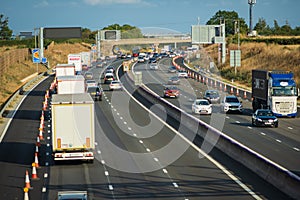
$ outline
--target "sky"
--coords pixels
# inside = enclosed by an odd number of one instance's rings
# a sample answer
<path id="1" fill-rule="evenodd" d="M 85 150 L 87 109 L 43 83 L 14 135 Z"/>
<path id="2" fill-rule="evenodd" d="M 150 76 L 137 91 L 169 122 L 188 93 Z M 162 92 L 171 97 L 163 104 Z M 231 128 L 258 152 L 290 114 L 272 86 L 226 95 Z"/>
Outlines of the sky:
<path id="1" fill-rule="evenodd" d="M 8 17 L 8 25 L 15 35 L 24 31 L 34 32 L 34 28 L 47 27 L 78 27 L 87 28 L 92 31 L 99 30 L 107 26 L 114 24 L 122 25 L 127 24 L 140 28 L 155 27 L 171 29 L 183 33 L 191 33 L 191 25 L 205 25 L 208 20 L 220 10 L 237 12 L 239 16 L 244 19 L 249 27 L 249 7 L 248 0 L 0 0 L 0 12 L 4 17 Z M 288 22 L 292 28 L 300 25 L 300 0 L 257 0 L 253 8 L 253 27 L 257 23 L 259 18 L 264 18 L 270 27 L 274 27 L 274 19 L 281 26 Z"/>

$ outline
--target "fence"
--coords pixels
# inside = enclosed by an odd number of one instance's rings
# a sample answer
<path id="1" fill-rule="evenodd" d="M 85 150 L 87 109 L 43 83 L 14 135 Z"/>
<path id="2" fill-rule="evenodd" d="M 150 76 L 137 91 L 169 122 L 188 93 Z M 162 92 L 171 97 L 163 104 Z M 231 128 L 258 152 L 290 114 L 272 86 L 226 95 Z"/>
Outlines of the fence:
<path id="1" fill-rule="evenodd" d="M 4 54 L 0 56 L 0 74 L 2 74 L 12 65 L 16 63 L 22 62 L 29 59 L 29 57 L 30 53 L 28 48 L 24 48 L 20 49 L 15 49 L 2 53 Z"/>

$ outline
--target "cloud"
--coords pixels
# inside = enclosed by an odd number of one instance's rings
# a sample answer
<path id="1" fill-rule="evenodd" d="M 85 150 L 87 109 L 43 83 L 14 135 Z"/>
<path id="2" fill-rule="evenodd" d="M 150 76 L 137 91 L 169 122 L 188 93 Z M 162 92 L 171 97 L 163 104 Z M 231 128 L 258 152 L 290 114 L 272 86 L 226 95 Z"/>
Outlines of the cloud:
<path id="1" fill-rule="evenodd" d="M 84 0 L 84 2 L 90 5 L 96 5 L 111 4 L 134 4 L 143 3 L 143 1 L 141 0 Z"/>
<path id="2" fill-rule="evenodd" d="M 45 0 L 41 1 L 38 2 L 40 3 L 35 4 L 34 7 L 37 8 L 41 7 L 45 7 L 49 6 L 49 3 Z"/>

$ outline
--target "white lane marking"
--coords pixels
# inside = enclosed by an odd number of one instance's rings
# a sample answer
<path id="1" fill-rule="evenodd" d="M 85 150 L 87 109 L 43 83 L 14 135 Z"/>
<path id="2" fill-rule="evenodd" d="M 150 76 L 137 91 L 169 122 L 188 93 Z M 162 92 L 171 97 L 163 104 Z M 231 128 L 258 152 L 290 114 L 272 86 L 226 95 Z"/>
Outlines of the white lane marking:
<path id="1" fill-rule="evenodd" d="M 152 158 L 157 162 L 159 162 L 159 159 L 155 157 L 156 158 Z"/>
<path id="2" fill-rule="evenodd" d="M 143 144 L 143 141 L 141 140 L 139 140 L 139 143 Z"/>
<path id="3" fill-rule="evenodd" d="M 118 111 L 117 113 L 118 117 L 120 114 Z"/>
<path id="4" fill-rule="evenodd" d="M 176 188 L 178 188 L 178 184 L 174 182 L 173 181 L 173 186 Z"/>
<path id="5" fill-rule="evenodd" d="M 146 148 L 147 153 L 148 152 L 150 152 L 152 151 L 148 148 Z"/>
<path id="6" fill-rule="evenodd" d="M 277 139 L 275 140 L 280 143 L 281 143 L 281 140 Z"/>
<path id="7" fill-rule="evenodd" d="M 99 144 L 96 142 L 93 143 L 97 146 Z"/>
<path id="8" fill-rule="evenodd" d="M 99 150 L 96 152 L 99 154 L 101 154 L 101 151 Z"/>
<path id="9" fill-rule="evenodd" d="M 47 138 L 49 141 L 51 139 L 49 135 Z"/>
<path id="10" fill-rule="evenodd" d="M 163 171 L 166 175 L 168 173 L 167 169 L 163 169 Z"/>
<path id="11" fill-rule="evenodd" d="M 46 172 L 44 175 L 44 178 L 48 178 L 48 174 Z"/>
<path id="12" fill-rule="evenodd" d="M 266 134 L 263 132 L 260 133 L 260 134 L 265 136 Z"/>
<path id="13" fill-rule="evenodd" d="M 109 185 L 109 190 L 113 190 L 113 186 L 111 185 Z"/>
<path id="14" fill-rule="evenodd" d="M 230 119 L 230 117 L 226 116 L 226 119 Z"/>
<path id="15" fill-rule="evenodd" d="M 292 130 L 293 128 L 292 127 L 288 127 L 288 129 Z"/>
<path id="16" fill-rule="evenodd" d="M 126 126 L 127 122 L 126 121 L 123 122 Z"/>
<path id="17" fill-rule="evenodd" d="M 246 128 L 250 129 L 254 129 L 252 127 L 249 126 Z"/>
<path id="18" fill-rule="evenodd" d="M 46 161 L 45 166 L 48 166 L 50 164 L 47 162 Z"/>
<path id="19" fill-rule="evenodd" d="M 105 176 L 109 176 L 109 172 L 107 171 L 105 171 Z"/>
<path id="20" fill-rule="evenodd" d="M 300 149 L 295 147 L 293 149 L 297 151 L 300 151 Z"/>
<path id="21" fill-rule="evenodd" d="M 130 127 L 128 127 L 128 130 L 132 130 L 132 128 Z"/>
<path id="22" fill-rule="evenodd" d="M 134 133 L 133 136 L 137 137 L 137 134 Z"/>
<path id="23" fill-rule="evenodd" d="M 105 162 L 104 159 L 103 161 L 102 159 L 101 162 L 104 166 Z"/>
<path id="24" fill-rule="evenodd" d="M 236 123 L 240 124 L 240 121 L 236 121 Z"/>
<path id="25" fill-rule="evenodd" d="M 47 191 L 46 187 L 43 187 L 42 190 L 43 194 L 44 193 Z"/>
<path id="26" fill-rule="evenodd" d="M 123 118 L 124 117 L 120 117 L 121 121 Z"/>

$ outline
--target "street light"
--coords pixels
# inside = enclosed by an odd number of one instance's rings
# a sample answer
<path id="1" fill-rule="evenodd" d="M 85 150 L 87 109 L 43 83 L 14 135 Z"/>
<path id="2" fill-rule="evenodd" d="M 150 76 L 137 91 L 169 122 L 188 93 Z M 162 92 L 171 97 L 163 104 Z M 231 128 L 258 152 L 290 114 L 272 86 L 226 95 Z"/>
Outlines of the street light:
<path id="1" fill-rule="evenodd" d="M 250 19 L 249 25 L 250 29 L 250 33 L 252 33 L 253 29 L 252 24 L 252 8 L 255 3 L 256 5 L 256 0 L 248 0 L 248 4 L 250 5 L 249 12 L 249 21 Z"/>

